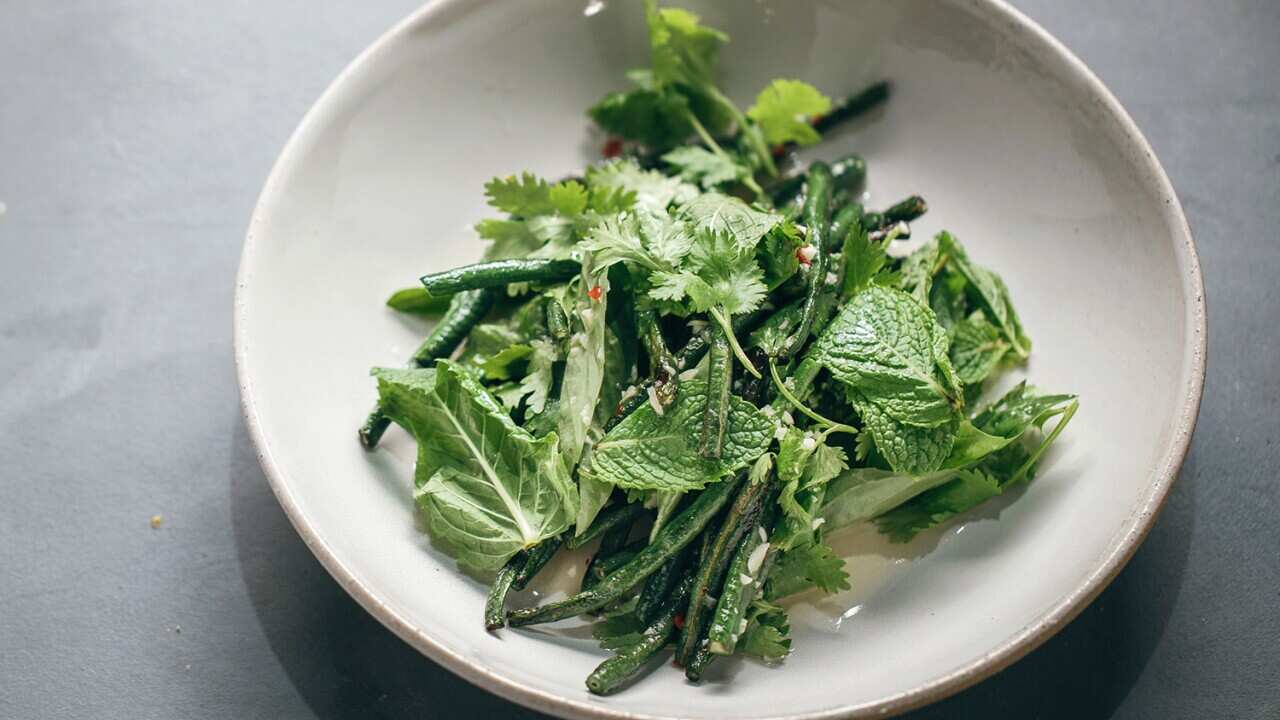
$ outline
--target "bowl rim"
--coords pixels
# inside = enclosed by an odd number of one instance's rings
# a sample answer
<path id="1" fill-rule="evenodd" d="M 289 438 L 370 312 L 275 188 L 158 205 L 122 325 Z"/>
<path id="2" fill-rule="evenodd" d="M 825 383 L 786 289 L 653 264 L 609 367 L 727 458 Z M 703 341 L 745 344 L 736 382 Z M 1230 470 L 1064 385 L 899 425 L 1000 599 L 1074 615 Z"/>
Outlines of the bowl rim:
<path id="1" fill-rule="evenodd" d="M 1117 122 L 1124 141 L 1135 151 L 1136 162 L 1163 202 L 1163 220 L 1172 232 L 1184 295 L 1191 297 L 1186 312 L 1188 362 L 1181 404 L 1168 446 L 1143 502 L 1135 509 L 1112 542 L 1101 562 L 1075 589 L 990 652 L 950 672 L 894 695 L 859 705 L 840 706 L 814 712 L 766 716 L 771 720 L 834 720 L 838 718 L 887 717 L 945 698 L 1003 670 L 1054 635 L 1098 596 L 1127 563 L 1152 527 L 1188 452 L 1201 401 L 1206 372 L 1207 318 L 1205 294 L 1198 256 L 1183 209 L 1165 171 L 1134 121 L 1104 83 L 1073 53 L 1046 30 L 1004 0 L 952 0 L 988 22 L 998 22 L 1025 41 L 1032 52 L 1060 66 L 1065 79 L 1082 87 L 1096 99 L 1102 112 Z M 532 709 L 577 718 L 635 720 L 658 720 L 662 717 L 590 703 L 538 689 L 487 668 L 433 638 L 388 606 L 374 589 L 359 581 L 308 523 L 291 492 L 284 471 L 277 464 L 260 422 L 248 369 L 249 347 L 245 337 L 248 306 L 245 290 L 252 281 L 260 237 L 255 232 L 270 208 L 282 178 L 294 163 L 302 139 L 345 84 L 382 53 L 447 8 L 476 0 L 430 0 L 386 31 L 343 69 L 308 110 L 272 167 L 251 217 L 236 277 L 233 320 L 234 353 L 244 420 L 270 487 L 297 532 L 322 565 L 357 602 L 396 635 L 435 662 L 477 686 Z"/>

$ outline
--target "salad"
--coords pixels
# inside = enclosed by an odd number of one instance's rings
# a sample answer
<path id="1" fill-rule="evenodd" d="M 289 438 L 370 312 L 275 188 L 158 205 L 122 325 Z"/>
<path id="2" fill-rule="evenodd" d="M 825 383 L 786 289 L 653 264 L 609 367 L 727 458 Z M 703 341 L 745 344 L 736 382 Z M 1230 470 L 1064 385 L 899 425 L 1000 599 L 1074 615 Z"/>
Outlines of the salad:
<path id="1" fill-rule="evenodd" d="M 1032 346 L 1001 276 L 972 260 L 957 238 L 944 231 L 908 253 L 903 247 L 927 203 L 916 195 L 877 211 L 864 207 L 866 163 L 856 155 L 804 164 L 792 152 L 888 98 L 884 82 L 837 102 L 801 80 L 772 80 L 744 112 L 715 85 L 718 51 L 728 38 L 685 10 L 646 6 L 651 65 L 628 73 L 632 88 L 607 95 L 587 113 L 609 137 L 603 159 L 575 177 L 549 182 L 529 173 L 495 178 L 483 188 L 498 216 L 475 225 L 487 245 L 484 262 L 422 276 L 420 286 L 395 293 L 387 303 L 397 310 L 441 316 L 406 368 L 374 368 L 379 400 L 359 435 L 370 449 L 393 421 L 416 438 L 415 497 L 432 537 L 462 568 L 493 580 L 483 617 L 490 631 L 589 616 L 595 637 L 612 654 L 585 681 L 591 693 L 613 693 L 637 678 L 669 646 L 687 678 L 697 682 L 716 659 L 740 654 L 776 664 L 792 651 L 785 598 L 807 591 L 832 593 L 851 587 L 843 562 L 825 542 L 832 531 L 866 521 L 899 543 L 1032 480 L 1038 462 L 1077 410 L 1074 395 L 1041 393 L 1024 383 L 985 403 L 982 389 L 1000 371 L 1026 361 Z M 532 607 L 508 608 L 509 592 L 525 588 L 557 552 L 590 548 L 579 594 Z"/>

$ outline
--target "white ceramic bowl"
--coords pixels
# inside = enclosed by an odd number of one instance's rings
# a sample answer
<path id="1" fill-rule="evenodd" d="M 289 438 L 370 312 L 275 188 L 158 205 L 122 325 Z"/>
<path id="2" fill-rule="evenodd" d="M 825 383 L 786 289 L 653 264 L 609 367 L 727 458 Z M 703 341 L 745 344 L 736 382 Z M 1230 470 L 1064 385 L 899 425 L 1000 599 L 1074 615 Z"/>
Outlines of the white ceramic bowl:
<path id="1" fill-rule="evenodd" d="M 428 656 L 487 689 L 543 711 L 578 717 L 802 718 L 879 716 L 940 698 L 1008 665 L 1066 623 L 1116 574 L 1148 530 L 1186 453 L 1204 377 L 1205 311 L 1196 254 L 1174 191 L 1138 129 L 1096 77 L 1048 34 L 1002 3 L 993 0 L 703 3 L 692 6 L 734 39 L 724 52 L 727 90 L 744 102 L 771 77 L 800 77 L 835 95 L 855 90 L 874 79 L 891 78 L 897 91 L 886 108 L 820 146 L 830 156 L 856 149 L 867 158 L 874 204 L 919 191 L 932 209 L 914 228 L 919 237 L 947 227 L 1006 279 L 1036 345 L 1027 374 L 1046 390 L 1079 392 L 1082 409 L 1036 480 L 1017 502 L 992 508 L 901 548 L 854 529 L 841 538 L 856 586 L 844 595 L 800 603 L 793 609 L 794 653 L 781 668 L 722 662 L 713 681 L 690 687 L 679 672 L 662 670 L 614 698 L 592 698 L 582 680 L 603 655 L 583 634 L 485 633 L 480 618 L 485 589 L 431 547 L 412 517 L 410 441 L 396 430 L 376 454 L 361 451 L 353 433 L 375 395 L 368 367 L 401 364 L 425 329 L 381 307 L 390 290 L 412 284 L 418 274 L 474 260 L 482 249 L 467 227 L 488 214 L 480 187 L 488 177 L 527 169 L 554 178 L 594 160 L 601 139 L 590 132 L 582 110 L 608 90 L 623 87 L 623 70 L 646 62 L 645 30 L 638 3 L 613 1 L 591 14 L 585 0 L 488 3 L 432 2 L 383 37 L 344 72 L 305 118 L 272 172 L 251 223 L 240 269 L 236 316 L 236 350 L 245 414 L 268 478 L 295 527 L 334 577 L 377 618 Z"/>

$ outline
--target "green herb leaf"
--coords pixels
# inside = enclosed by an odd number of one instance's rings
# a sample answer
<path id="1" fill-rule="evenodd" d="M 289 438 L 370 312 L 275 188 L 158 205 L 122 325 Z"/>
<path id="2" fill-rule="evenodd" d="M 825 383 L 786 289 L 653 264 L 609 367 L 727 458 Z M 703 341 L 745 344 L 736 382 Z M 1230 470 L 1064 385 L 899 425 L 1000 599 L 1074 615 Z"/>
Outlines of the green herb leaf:
<path id="1" fill-rule="evenodd" d="M 849 394 L 851 402 L 857 410 L 865 428 L 874 440 L 876 449 L 894 471 L 920 475 L 938 469 L 950 453 L 958 430 L 959 420 L 954 414 L 943 424 L 933 427 L 921 427 L 902 423 L 893 415 L 887 412 L 882 405 L 857 390 L 851 390 Z"/>
<path id="2" fill-rule="evenodd" d="M 1002 279 L 994 272 L 971 262 L 962 246 L 950 233 L 944 231 L 937 236 L 941 251 L 947 255 L 947 262 L 961 274 L 975 292 L 981 307 L 1008 342 L 1014 355 L 1021 360 L 1029 356 L 1031 341 L 1025 334 L 1007 289 Z"/>
<path id="3" fill-rule="evenodd" d="M 682 179 L 710 190 L 718 185 L 739 180 L 751 176 L 751 169 L 724 153 L 717 154 L 703 148 L 694 146 L 681 146 L 662 155 L 661 159 L 676 170 L 676 174 Z"/>
<path id="4" fill-rule="evenodd" d="M 902 260 L 900 272 L 900 287 L 923 305 L 928 305 L 934 277 L 940 266 L 940 252 L 937 238 L 930 240 Z"/>
<path id="5" fill-rule="evenodd" d="M 642 170 L 632 159 L 619 159 L 591 166 L 587 169 L 586 180 L 593 193 L 604 189 L 634 194 L 634 207 L 661 212 L 673 203 L 680 204 L 688 201 L 698 195 L 698 188 L 675 177 L 668 177 L 657 171 Z"/>
<path id="6" fill-rule="evenodd" d="M 747 627 L 737 643 L 736 650 L 769 663 L 781 662 L 790 653 L 791 645 L 789 619 L 784 608 L 757 599 L 747 611 Z"/>
<path id="7" fill-rule="evenodd" d="M 820 542 L 815 542 L 794 547 L 781 553 L 769 575 L 765 596 L 769 600 L 777 600 L 814 587 L 830 593 L 849 589 L 848 574 L 844 568 L 844 561 L 833 552 L 830 547 Z"/>
<path id="8" fill-rule="evenodd" d="M 480 238 L 492 241 L 484 256 L 486 260 L 494 260 L 525 257 L 538 250 L 543 243 L 529 229 L 523 221 L 515 220 L 484 219 L 474 227 Z"/>
<path id="9" fill-rule="evenodd" d="M 502 178 L 495 178 L 486 183 L 485 190 L 491 206 L 514 215 L 526 218 L 555 213 L 567 216 L 579 214 L 585 209 L 587 201 L 586 189 L 574 180 L 552 185 L 526 171 L 519 178 L 513 175 Z"/>
<path id="10" fill-rule="evenodd" d="M 568 350 L 560 394 L 560 418 L 557 426 L 561 441 L 561 451 L 570 468 L 576 465 L 583 451 L 603 385 L 606 356 L 606 318 L 609 288 L 608 269 L 597 267 L 589 254 L 582 258 L 581 278 L 568 286 L 576 299 L 576 309 L 570 316 L 574 331 L 568 341 Z M 599 288 L 598 298 L 592 298 L 592 288 Z"/>
<path id="11" fill-rule="evenodd" d="M 382 406 L 392 419 L 413 434 L 419 443 L 415 497 L 428 516 L 430 532 L 442 542 L 462 565 L 481 571 L 496 570 L 517 552 L 563 532 L 572 521 L 578 502 L 577 492 L 558 453 L 555 434 L 538 440 L 514 423 L 503 409 L 471 375 L 452 362 L 441 360 L 435 369 L 375 369 Z"/>
<path id="12" fill-rule="evenodd" d="M 608 95 L 588 110 L 588 115 L 606 132 L 660 151 L 680 144 L 694 132 L 689 120 L 690 108 L 688 100 L 678 92 L 642 88 L 628 92 L 616 92 Z"/>
<path id="13" fill-rule="evenodd" d="M 438 315 L 443 313 L 449 306 L 452 296 L 439 296 L 428 293 L 424 287 L 418 286 L 400 290 L 392 294 L 386 301 L 386 305 L 400 312 L 418 315 Z"/>
<path id="14" fill-rule="evenodd" d="M 650 403 L 642 406 L 615 427 L 593 448 L 591 468 L 583 470 L 599 480 L 624 488 L 681 491 L 699 489 L 747 466 L 765 451 L 772 439 L 775 423 L 751 404 L 735 396 L 731 396 L 724 444 L 720 459 L 703 458 L 698 451 L 700 431 L 707 394 L 706 381 L 692 380 L 681 383 L 678 400 L 660 416 Z"/>
<path id="15" fill-rule="evenodd" d="M 998 480 L 980 470 L 965 470 L 957 472 L 954 478 L 942 485 L 927 491 L 912 500 L 876 518 L 877 528 L 895 542 L 906 542 L 919 532 L 934 526 L 955 515 L 977 506 L 999 495 L 1001 490 Z"/>
<path id="16" fill-rule="evenodd" d="M 975 314 L 955 325 L 950 355 L 958 376 L 965 385 L 979 385 L 994 372 L 1011 348 L 998 329 L 979 314 Z"/>
<path id="17" fill-rule="evenodd" d="M 486 379 L 495 380 L 510 380 L 513 376 L 513 371 L 527 358 L 533 353 L 533 347 L 528 344 L 515 344 L 502 349 L 497 353 L 483 360 L 480 364 Z"/>
<path id="18" fill-rule="evenodd" d="M 694 229 L 717 235 L 725 234 L 734 240 L 741 250 L 753 250 L 764 235 L 784 220 L 781 215 L 756 209 L 735 197 L 715 192 L 708 192 L 697 196 L 680 207 L 680 216 L 689 222 Z"/>
<path id="19" fill-rule="evenodd" d="M 872 414 L 887 416 L 893 423 L 881 423 L 876 435 L 877 441 L 893 433 L 892 426 L 906 425 L 928 428 L 952 423 L 960 400 L 950 376 L 946 352 L 947 342 L 945 333 L 936 323 L 931 312 L 900 290 L 873 286 L 855 296 L 841 311 L 816 341 L 808 356 L 825 367 L 838 379 L 857 391 L 862 404 L 875 405 Z M 940 359 L 948 365 L 939 368 Z"/>
<path id="20" fill-rule="evenodd" d="M 888 238 L 883 242 L 872 242 L 867 232 L 860 223 L 854 223 L 848 230 L 845 236 L 842 248 L 845 269 L 842 287 L 843 297 L 851 297 L 869 287 L 884 273 L 889 260 L 887 253 Z"/>
<path id="21" fill-rule="evenodd" d="M 775 79 L 759 93 L 753 106 L 747 110 L 747 116 L 759 125 L 767 142 L 772 145 L 794 142 L 800 145 L 809 145 L 817 142 L 822 138 L 810 123 L 811 118 L 829 113 L 832 105 L 830 100 L 810 84 L 797 80 Z"/>
<path id="22" fill-rule="evenodd" d="M 720 45 L 729 39 L 723 32 L 699 24 L 699 16 L 685 10 L 673 8 L 658 9 L 655 3 L 650 0 L 646 3 L 646 17 L 649 29 L 652 71 L 655 82 L 660 86 L 677 83 L 696 88 L 713 83 Z"/>

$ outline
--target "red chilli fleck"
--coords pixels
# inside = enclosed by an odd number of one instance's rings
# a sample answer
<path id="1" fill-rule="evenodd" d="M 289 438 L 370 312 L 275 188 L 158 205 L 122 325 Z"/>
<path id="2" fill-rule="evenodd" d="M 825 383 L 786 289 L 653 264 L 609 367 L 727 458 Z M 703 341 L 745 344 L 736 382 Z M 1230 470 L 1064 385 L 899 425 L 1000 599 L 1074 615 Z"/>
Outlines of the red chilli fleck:
<path id="1" fill-rule="evenodd" d="M 600 301 L 603 295 L 602 289 L 599 285 L 595 285 L 587 292 L 587 296 L 592 300 L 598 302 Z"/>
<path id="2" fill-rule="evenodd" d="M 678 629 L 683 629 L 685 625 L 685 619 L 684 614 L 680 613 L 675 615 L 673 619 L 673 625 Z"/>
<path id="3" fill-rule="evenodd" d="M 623 150 L 623 141 L 617 137 L 609 137 L 605 143 L 601 152 L 602 156 L 607 159 L 615 158 L 621 155 Z"/>

